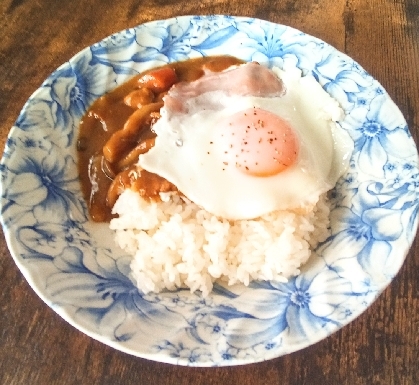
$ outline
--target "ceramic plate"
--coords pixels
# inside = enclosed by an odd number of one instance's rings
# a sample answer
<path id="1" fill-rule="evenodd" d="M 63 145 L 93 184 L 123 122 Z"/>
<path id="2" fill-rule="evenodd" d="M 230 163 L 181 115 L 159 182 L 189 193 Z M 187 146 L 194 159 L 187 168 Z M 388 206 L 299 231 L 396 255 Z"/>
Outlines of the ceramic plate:
<path id="1" fill-rule="evenodd" d="M 362 313 L 391 281 L 403 263 L 417 229 L 419 181 L 417 150 L 401 113 L 378 82 L 350 58 L 318 39 L 291 28 L 256 19 L 224 16 L 187 16 L 144 24 L 113 35 L 85 49 L 57 69 L 28 100 L 10 133 L 1 165 L 1 218 L 10 251 L 22 273 L 39 296 L 64 319 L 88 335 L 119 350 L 148 359 L 182 365 L 209 366 L 237 365 L 271 359 L 306 347 L 330 335 Z M 312 73 L 326 91 L 340 102 L 346 115 L 342 125 L 355 142 L 349 170 L 339 181 L 332 195 L 332 236 L 322 244 L 300 275 L 287 283 L 257 282 L 248 286 L 225 287 L 217 284 L 212 295 L 205 298 L 185 290 L 157 295 L 145 295 L 138 291 L 129 277 L 129 259 L 113 243 L 113 235 L 106 226 L 89 221 L 78 181 L 76 144 L 78 125 L 83 114 L 95 99 L 135 74 L 151 67 L 190 58 L 229 53 L 247 61 L 255 60 L 271 66 L 297 65 L 305 74 Z"/>

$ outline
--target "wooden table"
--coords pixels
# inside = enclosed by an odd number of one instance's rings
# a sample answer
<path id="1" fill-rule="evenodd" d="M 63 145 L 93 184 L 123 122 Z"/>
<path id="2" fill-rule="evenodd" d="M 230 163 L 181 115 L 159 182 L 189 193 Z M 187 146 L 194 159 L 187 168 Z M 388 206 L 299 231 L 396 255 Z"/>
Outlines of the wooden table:
<path id="1" fill-rule="evenodd" d="M 148 361 L 124 354 L 89 338 L 65 322 L 40 300 L 25 281 L 12 259 L 2 236 L 0 240 L 0 384 L 18 384 L 160 384 L 365 384 L 419 384 L 419 247 L 414 243 L 405 263 L 395 280 L 364 314 L 332 336 L 304 350 L 266 362 L 238 367 L 210 368 L 188 368 Z M 252 16 L 292 26 L 322 39 L 352 57 L 381 82 L 404 114 L 416 142 L 419 138 L 419 0 L 246 0 L 203 0 L 199 1 L 167 0 L 152 1 L 124 0 L 57 1 L 51 0 L 2 0 L 0 4 L 0 97 L 1 147 L 22 106 L 31 94 L 52 71 L 80 50 L 112 33 L 148 21 L 184 14 L 226 14 Z"/>

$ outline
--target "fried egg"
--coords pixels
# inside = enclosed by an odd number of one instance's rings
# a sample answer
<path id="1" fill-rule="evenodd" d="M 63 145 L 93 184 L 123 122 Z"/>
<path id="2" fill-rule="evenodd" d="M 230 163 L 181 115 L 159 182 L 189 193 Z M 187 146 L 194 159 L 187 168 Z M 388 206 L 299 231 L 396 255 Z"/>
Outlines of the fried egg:
<path id="1" fill-rule="evenodd" d="M 311 75 L 303 76 L 298 68 L 290 68 L 286 70 L 272 69 L 283 86 L 280 93 L 264 93 L 258 78 L 253 79 L 262 89 L 257 92 L 234 93 L 235 73 L 239 69 L 243 72 L 248 64 L 239 67 L 227 70 L 228 74 L 219 86 L 191 92 L 194 88 L 193 81 L 186 92 L 169 91 L 165 105 L 161 110 L 161 117 L 153 128 L 157 135 L 154 147 L 139 157 L 139 167 L 163 177 L 175 185 L 187 198 L 214 215 L 233 220 L 256 218 L 277 210 L 292 210 L 303 213 L 312 210 L 321 195 L 332 188 L 347 167 L 353 148 L 353 143 L 348 134 L 336 122 L 343 118 L 343 112 L 336 101 L 328 95 Z"/>

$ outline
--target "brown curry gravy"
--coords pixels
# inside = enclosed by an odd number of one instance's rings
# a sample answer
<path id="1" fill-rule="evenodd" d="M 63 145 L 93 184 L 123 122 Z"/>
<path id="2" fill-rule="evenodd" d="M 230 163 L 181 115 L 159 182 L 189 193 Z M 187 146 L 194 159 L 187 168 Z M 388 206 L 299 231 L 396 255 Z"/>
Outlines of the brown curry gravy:
<path id="1" fill-rule="evenodd" d="M 106 222 L 112 218 L 111 210 L 114 202 L 119 194 L 127 187 L 139 192 L 142 196 L 148 199 L 158 199 L 159 192 L 176 190 L 175 186 L 157 175 L 142 170 L 140 175 L 137 171 L 136 164 L 138 160 L 138 153 L 144 152 L 153 146 L 155 135 L 151 127 L 159 117 L 159 110 L 162 104 L 162 99 L 167 90 L 159 93 L 153 92 L 141 86 L 141 80 L 144 75 L 156 69 L 152 69 L 136 76 L 96 100 L 83 117 L 80 123 L 77 145 L 79 174 L 82 192 L 87 203 L 90 216 L 95 222 Z M 103 149 L 114 133 L 121 130 L 127 121 L 139 108 L 126 105 L 126 96 L 141 88 L 141 92 L 135 92 L 141 99 L 144 92 L 145 103 L 160 103 L 150 107 L 155 111 L 150 112 L 133 134 L 120 140 L 121 148 L 117 151 L 119 156 L 112 156 L 112 163 L 105 159 Z M 214 72 L 221 71 L 232 65 L 243 63 L 240 59 L 228 56 L 215 56 L 188 60 L 183 62 L 171 63 L 161 68 L 169 67 L 175 70 L 177 81 L 193 81 L 201 77 L 204 73 L 204 68 Z"/>

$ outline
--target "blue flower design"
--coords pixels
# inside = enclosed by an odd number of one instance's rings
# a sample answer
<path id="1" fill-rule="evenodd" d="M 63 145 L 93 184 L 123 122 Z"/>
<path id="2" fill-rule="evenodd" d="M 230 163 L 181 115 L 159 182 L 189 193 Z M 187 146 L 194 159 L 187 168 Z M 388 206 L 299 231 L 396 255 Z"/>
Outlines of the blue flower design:
<path id="1" fill-rule="evenodd" d="M 320 335 L 337 326 L 337 322 L 334 315 L 351 296 L 357 296 L 363 293 L 353 293 L 350 282 L 340 277 L 334 269 L 312 270 L 306 269 L 306 274 L 290 279 L 288 283 L 268 282 L 257 282 L 250 285 L 253 290 L 246 291 L 229 303 L 229 308 L 218 308 L 213 310 L 212 314 L 228 323 L 229 327 L 223 333 L 226 337 L 230 346 L 240 350 L 261 344 L 265 346 L 275 344 L 272 339 L 285 335 L 295 343 L 306 338 L 314 333 Z M 250 316 L 257 313 L 257 317 Z"/>
<path id="2" fill-rule="evenodd" d="M 22 226 L 18 231 L 16 236 L 23 248 L 22 257 L 26 259 L 30 259 L 34 260 L 39 259 L 54 261 L 54 258 L 59 256 L 63 251 L 62 245 L 63 241 L 67 244 L 73 247 L 92 247 L 92 242 L 90 234 L 76 222 L 72 221 L 68 221 L 64 223 L 59 223 L 52 225 L 48 222 L 37 223 L 33 225 Z"/>
<path id="3" fill-rule="evenodd" d="M 237 30 L 246 34 L 249 38 L 242 45 L 241 49 L 246 50 L 247 47 L 249 51 L 245 60 L 259 62 L 269 66 L 279 66 L 281 69 L 284 65 L 284 62 L 289 61 L 294 65 L 306 72 L 310 67 L 308 58 L 312 52 L 307 47 L 308 42 L 305 35 L 297 31 L 290 32 L 290 29 L 282 25 L 268 24 L 263 23 L 259 24 L 245 21 L 237 23 Z M 284 38 L 283 34 L 288 35 L 292 34 L 292 39 L 288 39 Z"/>
<path id="4" fill-rule="evenodd" d="M 46 284 L 46 289 L 53 300 L 62 305 L 72 304 L 77 297 L 78 310 L 76 317 L 87 318 L 96 324 L 98 329 L 117 341 L 129 341 L 138 333 L 144 341 L 156 339 L 152 332 L 157 326 L 161 328 L 161 337 L 171 333 L 171 326 L 185 322 L 184 317 L 159 304 L 148 302 L 129 278 L 129 270 L 130 257 L 117 256 L 109 250 L 103 249 L 96 250 L 97 254 L 82 252 L 79 247 L 69 246 L 63 249 L 61 253 L 52 259 L 57 272 L 50 275 Z"/>
<path id="5" fill-rule="evenodd" d="M 379 193 L 386 197 L 385 203 L 387 207 L 390 207 L 402 210 L 404 216 L 409 216 L 407 224 L 405 226 L 408 239 L 413 237 L 417 225 L 419 208 L 419 174 L 416 165 L 413 161 L 394 161 L 392 162 L 388 162 L 385 167 L 385 180 L 382 185 L 380 185 Z"/>
<path id="6" fill-rule="evenodd" d="M 136 43 L 136 31 L 133 29 L 129 29 L 114 35 L 95 44 L 90 47 L 91 55 L 90 66 L 100 64 L 110 67 L 117 74 L 133 75 L 139 72 L 132 68 L 133 55 L 136 55 L 138 47 Z"/>
<path id="7" fill-rule="evenodd" d="M 172 24 L 168 25 L 163 24 L 150 29 L 145 25 L 137 30 L 136 36 L 137 48 L 137 53 L 132 56 L 132 61 L 137 62 L 154 61 L 162 63 L 166 63 L 174 61 L 178 61 L 187 59 L 191 53 L 191 40 L 193 36 L 194 29 L 191 20 L 181 19 Z"/>
<path id="8" fill-rule="evenodd" d="M 384 177 L 384 168 L 390 156 L 391 155 L 397 158 L 401 157 L 408 158 L 415 154 L 415 149 L 411 147 L 406 147 L 405 144 L 410 138 L 408 131 L 400 111 L 389 98 L 379 95 L 373 99 L 367 109 L 361 108 L 356 110 L 343 124 L 344 128 L 348 127 L 348 123 L 356 129 L 351 132 L 354 142 L 355 149 L 354 153 L 357 158 L 357 163 L 362 171 L 368 174 L 378 177 Z M 374 167 L 370 166 L 374 163 Z"/>
<path id="9" fill-rule="evenodd" d="M 72 59 L 67 66 L 63 66 L 54 73 L 46 84 L 44 85 L 50 87 L 51 100 L 56 103 L 56 116 L 60 126 L 68 131 L 69 144 L 72 138 L 74 127 L 93 102 L 111 88 L 116 85 L 116 75 L 109 67 L 98 64 L 91 65 L 92 57 L 90 50 L 84 54 Z"/>
<path id="10" fill-rule="evenodd" d="M 10 180 L 4 194 L 10 202 L 1 211 L 4 216 L 11 208 L 25 212 L 31 212 L 36 220 L 43 222 L 47 218 L 52 223 L 63 223 L 70 219 L 76 221 L 86 221 L 86 215 L 79 192 L 79 183 L 76 163 L 70 155 L 64 157 L 54 156 L 52 150 L 47 152 L 38 150 L 41 147 L 34 147 L 39 151 L 31 151 L 35 142 L 29 140 L 24 142 L 25 148 L 22 152 L 22 156 L 11 161 L 8 168 Z M 16 220 L 20 217 L 13 218 L 14 215 L 8 214 L 11 220 Z"/>
<path id="11" fill-rule="evenodd" d="M 343 70 L 337 74 L 337 76 L 333 79 L 329 79 L 324 86 L 324 89 L 332 96 L 341 103 L 341 105 L 347 112 L 352 105 L 364 106 L 369 102 L 365 97 L 361 96 L 363 91 L 370 85 L 371 79 L 362 74 L 355 73 L 349 69 L 350 70 Z"/>
<path id="12" fill-rule="evenodd" d="M 399 239 L 404 230 L 404 226 L 402 218 L 403 210 L 394 207 L 394 201 L 391 191 L 384 191 L 383 186 L 368 181 L 361 184 L 353 201 L 352 207 L 337 207 L 331 214 L 332 236 L 328 243 L 334 250 L 339 249 L 344 258 L 356 258 L 364 272 L 374 277 L 385 276 L 387 271 L 391 271 L 387 265 L 392 262 L 390 257 L 393 250 L 392 242 Z M 329 258 L 329 249 L 327 245 L 322 253 L 325 257 Z"/>
<path id="13" fill-rule="evenodd" d="M 195 365 L 200 363 L 204 363 L 211 360 L 211 353 L 206 349 L 202 347 L 197 347 L 193 348 L 189 347 L 182 342 L 174 343 L 167 340 L 162 343 L 154 347 L 157 352 L 163 352 L 171 357 L 176 359 L 179 363 L 185 363 L 185 362 L 189 365 Z"/>
<path id="14" fill-rule="evenodd" d="M 344 57 L 338 59 L 330 50 L 317 64 L 313 69 L 313 75 L 320 83 L 328 93 L 338 101 L 343 109 L 348 113 L 355 107 L 367 107 L 371 98 L 371 91 L 374 81 L 363 69 Z"/>
<path id="15" fill-rule="evenodd" d="M 56 112 L 57 108 L 56 104 L 51 101 L 47 99 L 48 96 L 44 91 L 46 98 L 34 98 L 29 100 L 19 116 L 16 122 L 16 126 L 25 131 L 31 131 L 36 129 L 41 126 L 46 128 L 45 132 L 52 131 L 57 124 L 56 117 Z"/>
<path id="16" fill-rule="evenodd" d="M 51 91 L 49 86 L 44 86 L 36 97 L 29 100 L 20 114 L 16 122 L 18 128 L 26 133 L 25 141 L 30 137 L 37 141 L 42 141 L 44 147 L 53 144 L 60 148 L 68 147 L 70 141 L 73 134 L 71 133 L 73 126 L 66 126 L 66 121 L 62 120 L 65 115 L 59 113 L 59 106 L 57 102 L 51 99 Z M 43 129 L 39 130 L 41 126 Z"/>
<path id="17" fill-rule="evenodd" d="M 198 315 L 194 318 L 189 331 L 193 338 L 200 340 L 203 343 L 210 343 L 223 337 L 226 326 L 227 321 L 210 313 L 198 313 Z"/>

